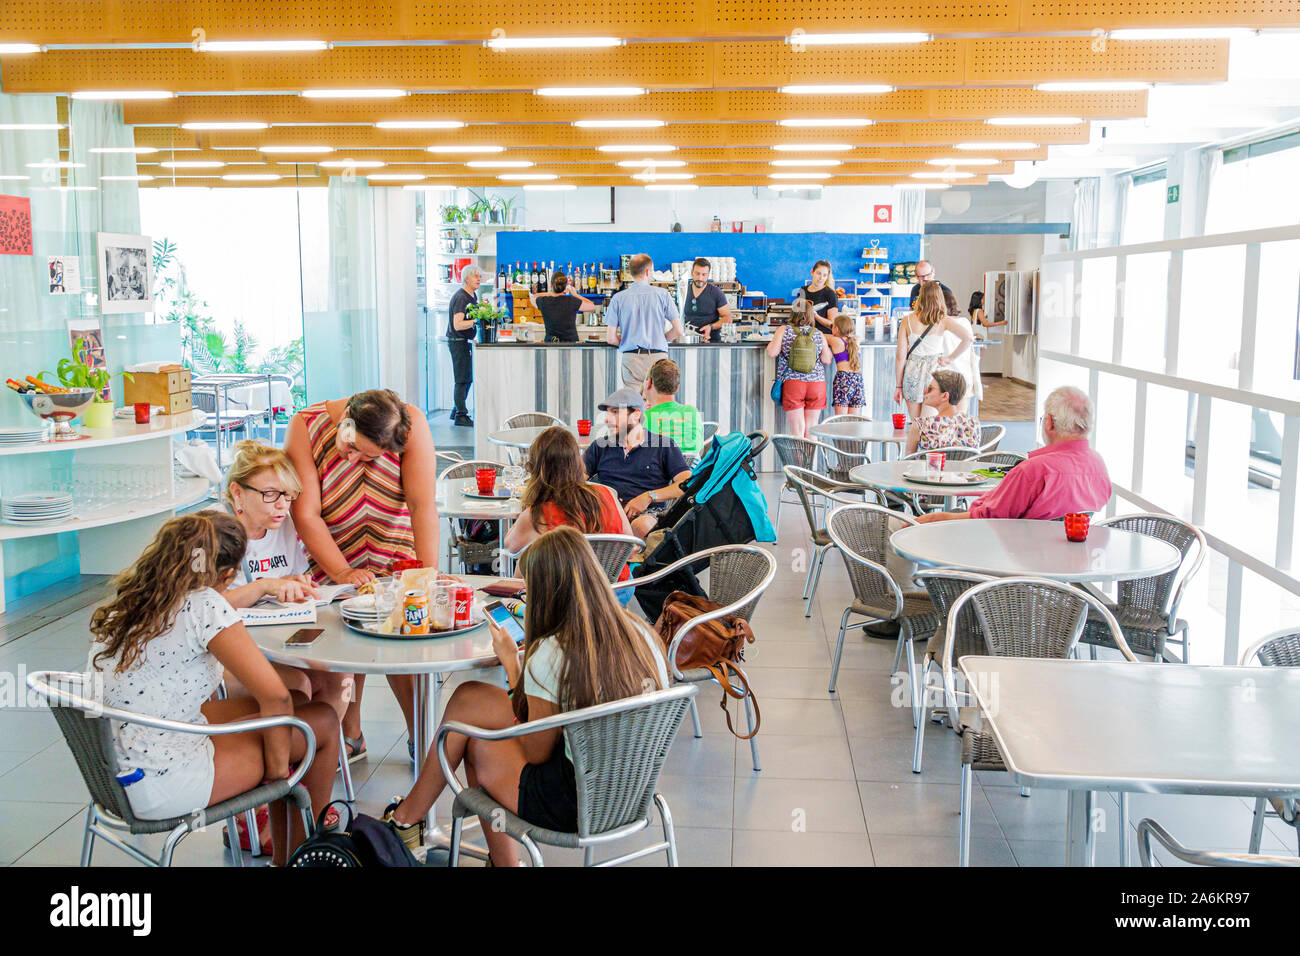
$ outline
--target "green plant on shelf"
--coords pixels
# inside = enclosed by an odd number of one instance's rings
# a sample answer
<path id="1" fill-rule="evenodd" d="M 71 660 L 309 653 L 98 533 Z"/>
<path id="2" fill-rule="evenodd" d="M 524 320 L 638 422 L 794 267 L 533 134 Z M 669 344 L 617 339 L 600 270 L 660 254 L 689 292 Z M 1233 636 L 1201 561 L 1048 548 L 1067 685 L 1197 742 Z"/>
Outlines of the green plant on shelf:
<path id="1" fill-rule="evenodd" d="M 468 217 L 467 210 L 461 207 L 452 204 L 441 206 L 439 210 L 443 223 L 464 223 Z"/>
<path id="2" fill-rule="evenodd" d="M 482 222 L 486 221 L 491 209 L 491 203 L 487 198 L 479 197 L 472 202 L 467 210 L 471 222 Z"/>
<path id="3" fill-rule="evenodd" d="M 93 389 L 97 392 L 94 402 L 108 402 L 105 392 L 111 381 L 111 376 L 107 369 L 91 364 L 91 350 L 85 337 L 77 337 L 73 344 L 71 357 L 61 359 L 56 368 L 56 374 L 59 382 L 64 388 Z M 124 371 L 119 373 L 125 381 L 134 380 L 130 373 Z M 43 381 L 50 372 L 42 372 L 37 377 Z"/>
<path id="4" fill-rule="evenodd" d="M 471 304 L 466 311 L 467 317 L 483 325 L 494 326 L 506 320 L 509 316 L 505 312 L 496 308 L 492 303 L 486 302 Z"/>

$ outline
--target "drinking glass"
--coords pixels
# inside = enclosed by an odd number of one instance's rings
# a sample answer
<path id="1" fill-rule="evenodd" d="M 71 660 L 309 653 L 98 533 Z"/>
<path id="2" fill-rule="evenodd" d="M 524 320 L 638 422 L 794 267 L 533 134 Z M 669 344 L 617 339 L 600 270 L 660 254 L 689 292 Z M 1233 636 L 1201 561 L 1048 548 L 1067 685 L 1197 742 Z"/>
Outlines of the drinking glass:
<path id="1" fill-rule="evenodd" d="M 512 464 L 505 467 L 503 474 L 503 481 L 512 498 L 518 497 L 523 486 L 525 478 L 523 469 L 517 465 Z"/>

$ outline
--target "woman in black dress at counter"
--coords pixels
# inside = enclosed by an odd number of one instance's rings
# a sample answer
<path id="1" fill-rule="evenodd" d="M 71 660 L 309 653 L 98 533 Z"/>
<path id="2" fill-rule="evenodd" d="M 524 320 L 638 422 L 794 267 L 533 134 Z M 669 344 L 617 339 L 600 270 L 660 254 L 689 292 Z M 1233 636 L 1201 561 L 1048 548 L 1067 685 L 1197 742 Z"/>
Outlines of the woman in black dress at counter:
<path id="1" fill-rule="evenodd" d="M 552 277 L 552 292 L 530 293 L 530 301 L 543 315 L 546 342 L 576 343 L 580 341 L 576 328 L 576 314 L 593 312 L 596 307 L 590 300 L 568 288 L 568 277 L 562 272 L 556 272 Z"/>
<path id="2" fill-rule="evenodd" d="M 831 266 L 827 260 L 820 260 L 812 267 L 810 280 L 801 290 L 801 296 L 813 306 L 816 325 L 819 330 L 825 333 L 831 333 L 834 320 L 839 315 L 838 298 L 831 283 Z"/>

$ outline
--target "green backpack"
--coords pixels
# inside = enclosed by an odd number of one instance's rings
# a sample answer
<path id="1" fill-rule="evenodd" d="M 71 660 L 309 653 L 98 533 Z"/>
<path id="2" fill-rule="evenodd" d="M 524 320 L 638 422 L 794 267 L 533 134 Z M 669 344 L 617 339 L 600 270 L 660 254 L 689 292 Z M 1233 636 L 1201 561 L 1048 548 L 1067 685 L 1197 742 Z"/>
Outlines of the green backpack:
<path id="1" fill-rule="evenodd" d="M 810 373 L 815 370 L 818 357 L 818 351 L 811 327 L 803 327 L 795 330 L 795 336 L 788 353 L 787 364 L 791 371 L 798 373 Z"/>

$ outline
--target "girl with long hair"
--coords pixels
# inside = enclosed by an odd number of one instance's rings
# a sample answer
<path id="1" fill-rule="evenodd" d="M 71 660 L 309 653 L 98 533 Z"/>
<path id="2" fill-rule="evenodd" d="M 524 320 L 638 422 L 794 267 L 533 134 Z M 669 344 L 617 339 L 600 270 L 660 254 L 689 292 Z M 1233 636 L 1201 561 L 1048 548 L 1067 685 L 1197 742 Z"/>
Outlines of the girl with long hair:
<path id="1" fill-rule="evenodd" d="M 837 367 L 832 384 L 832 401 L 835 414 L 858 413 L 865 404 L 865 395 L 861 367 L 860 346 L 857 339 L 855 320 L 851 316 L 842 313 L 833 321 L 833 334 L 826 337 Z"/>
<path id="2" fill-rule="evenodd" d="M 522 664 L 514 638 L 489 620 L 494 648 L 509 680 L 510 692 L 476 680 L 459 685 L 446 706 L 444 719 L 495 730 L 669 686 L 664 647 L 645 623 L 620 607 L 588 543 L 574 527 L 560 527 L 540 537 L 523 555 L 520 564 L 527 591 Z M 470 739 L 454 733 L 447 735 L 446 752 L 452 769 L 464 763 L 469 785 L 483 787 L 497 802 L 522 819 L 549 829 L 573 833 L 578 826 L 574 770 L 560 729 L 500 741 Z M 431 751 L 410 793 L 388 805 L 384 817 L 412 849 L 423 842 L 423 820 L 446 785 L 436 754 Z M 483 831 L 495 866 L 518 865 L 515 842 L 484 821 Z"/>
<path id="3" fill-rule="evenodd" d="M 89 626 L 94 637 L 86 669 L 102 673 L 105 704 L 165 719 L 211 724 L 292 714 L 309 723 L 316 737 L 316 756 L 303 779 L 316 814 L 328 801 L 338 761 L 338 716 L 326 703 L 297 703 L 250 636 L 239 615 L 220 592 L 231 583 L 247 546 L 245 531 L 234 517 L 213 510 L 169 519 L 135 564 L 115 579 L 113 598 L 94 612 Z M 306 742 L 301 734 L 286 727 L 209 737 L 122 724 L 110 728 L 120 772 L 142 771 L 142 776 L 125 787 L 133 812 L 142 819 L 166 819 L 221 802 L 268 781 L 289 778 L 291 764 L 306 757 Z M 281 800 L 270 806 L 275 865 L 284 865 L 289 851 L 305 838 L 300 818 Z M 250 695 L 211 700 L 227 669 Z"/>
<path id="4" fill-rule="evenodd" d="M 897 403 L 906 402 L 910 418 L 914 420 L 920 416 L 925 389 L 935 368 L 948 365 L 962 357 L 971 346 L 972 338 L 970 330 L 950 317 L 944 300 L 942 287 L 936 280 L 923 283 L 911 313 L 899 321 L 895 365 L 896 388 L 893 399 Z M 944 332 L 951 332 L 959 343 L 951 353 L 946 348 Z"/>

